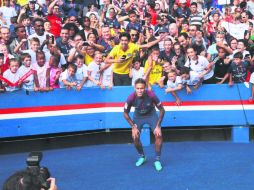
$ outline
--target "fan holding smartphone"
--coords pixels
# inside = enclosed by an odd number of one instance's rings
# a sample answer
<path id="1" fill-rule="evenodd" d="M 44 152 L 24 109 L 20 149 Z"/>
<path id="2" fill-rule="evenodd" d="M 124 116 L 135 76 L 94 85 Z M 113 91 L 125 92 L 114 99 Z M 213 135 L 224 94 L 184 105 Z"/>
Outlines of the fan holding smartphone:
<path id="1" fill-rule="evenodd" d="M 126 57 L 128 56 L 124 55 L 120 58 L 124 60 L 125 58 L 126 60 Z"/>

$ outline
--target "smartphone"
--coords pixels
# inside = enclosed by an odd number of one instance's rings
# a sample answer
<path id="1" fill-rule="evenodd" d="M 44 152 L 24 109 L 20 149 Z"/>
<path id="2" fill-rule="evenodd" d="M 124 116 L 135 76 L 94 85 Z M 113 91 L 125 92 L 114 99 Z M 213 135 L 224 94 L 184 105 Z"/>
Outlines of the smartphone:
<path id="1" fill-rule="evenodd" d="M 120 58 L 122 59 L 126 59 L 126 55 L 124 55 Z"/>
<path id="2" fill-rule="evenodd" d="M 85 41 L 84 43 L 83 41 L 83 46 L 89 46 L 89 43 Z"/>
<path id="3" fill-rule="evenodd" d="M 4 57 L 4 54 L 2 53 L 0 53 L 0 57 Z"/>
<path id="4" fill-rule="evenodd" d="M 249 59 L 250 58 L 250 54 L 246 54 L 244 58 L 245 59 Z"/>
<path id="5" fill-rule="evenodd" d="M 51 43 L 54 44 L 54 36 L 51 36 Z"/>

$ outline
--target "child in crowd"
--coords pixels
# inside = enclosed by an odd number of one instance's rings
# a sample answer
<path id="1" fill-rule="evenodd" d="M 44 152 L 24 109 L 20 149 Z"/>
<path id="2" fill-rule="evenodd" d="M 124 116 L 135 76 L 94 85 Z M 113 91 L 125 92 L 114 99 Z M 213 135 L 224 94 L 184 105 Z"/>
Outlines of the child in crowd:
<path id="1" fill-rule="evenodd" d="M 182 81 L 180 76 L 177 76 L 176 70 L 172 69 L 168 72 L 168 75 L 167 88 L 165 89 L 165 93 L 170 93 L 175 97 L 176 101 L 176 105 L 178 105 L 178 107 L 181 103 L 181 101 L 179 97 L 177 96 L 176 91 L 178 91 L 182 89 L 183 88 Z"/>
<path id="2" fill-rule="evenodd" d="M 27 53 L 31 55 L 31 59 L 32 65 L 36 63 L 36 54 L 38 51 L 40 47 L 40 42 L 38 38 L 34 37 L 35 38 L 32 38 L 29 40 L 30 44 L 30 49 L 25 50 L 21 51 L 20 50 L 20 49 L 23 44 L 24 43 L 28 40 L 24 39 L 23 39 L 14 50 L 14 52 L 18 54 L 23 53 Z"/>
<path id="3" fill-rule="evenodd" d="M 7 70 L 3 73 L 3 77 L 12 83 L 13 84 L 11 84 L 4 82 L 4 84 L 6 91 L 12 91 L 19 90 L 21 85 L 21 83 L 15 84 L 17 85 L 11 85 L 14 84 L 19 81 L 19 80 L 21 77 L 20 73 L 18 71 L 19 67 L 19 63 L 17 59 L 13 58 L 9 60 L 9 69 Z"/>
<path id="4" fill-rule="evenodd" d="M 66 87 L 66 89 L 76 88 L 78 83 L 77 82 L 77 78 L 76 80 L 75 74 L 77 70 L 77 66 L 74 64 L 69 64 L 67 68 L 64 72 L 62 72 L 59 79 L 60 85 L 61 89 L 62 88 Z"/>
<path id="5" fill-rule="evenodd" d="M 243 54 L 240 52 L 238 52 L 234 54 L 234 58 L 233 61 L 228 70 L 229 78 L 229 86 L 233 86 L 233 83 L 241 83 L 245 82 L 247 76 L 247 72 L 248 62 L 244 62 L 243 59 Z"/>
<path id="6" fill-rule="evenodd" d="M 133 10 L 131 10 L 128 12 L 129 22 L 126 27 L 126 32 L 128 32 L 132 29 L 134 29 L 138 31 L 140 33 L 142 30 L 142 26 L 140 22 L 138 22 L 137 15 L 135 11 Z"/>
<path id="7" fill-rule="evenodd" d="M 231 56 L 231 60 L 235 54 L 235 53 L 240 52 L 242 53 L 244 59 L 246 56 L 246 55 L 250 55 L 250 52 L 246 50 L 246 45 L 247 45 L 245 40 L 243 39 L 241 39 L 237 41 L 237 49 L 233 51 L 233 54 Z"/>
<path id="8" fill-rule="evenodd" d="M 182 84 L 185 86 L 187 94 L 190 94 L 192 91 L 190 87 L 188 86 L 194 86 L 194 89 L 198 89 L 199 87 L 202 83 L 202 82 L 199 77 L 199 74 L 193 71 L 190 71 L 190 69 L 186 67 L 182 67 L 184 68 L 181 68 L 180 75 L 182 80 Z"/>
<path id="9" fill-rule="evenodd" d="M 49 62 L 51 56 L 54 55 L 60 56 L 60 59 L 58 67 L 66 68 L 67 67 L 67 63 L 65 58 L 63 54 L 55 44 L 49 43 L 47 45 L 47 50 L 45 51 L 43 50 L 45 54 L 46 63 L 47 62 Z"/>
<path id="10" fill-rule="evenodd" d="M 138 57 L 134 59 L 133 62 L 133 67 L 130 68 L 129 77 L 132 78 L 132 86 L 134 86 L 136 79 L 141 78 L 145 77 L 144 76 L 144 67 L 141 67 L 141 62 L 140 57 L 139 59 Z"/>
<path id="11" fill-rule="evenodd" d="M 77 90 L 79 91 L 84 86 L 86 86 L 86 82 L 88 77 L 87 72 L 87 67 L 84 63 L 84 58 L 83 56 L 78 54 L 75 59 L 74 62 L 75 60 L 75 65 L 77 66 L 77 70 L 75 76 L 77 80 Z"/>
<path id="12" fill-rule="evenodd" d="M 22 15 L 20 19 L 20 23 L 24 26 L 25 26 L 27 36 L 31 35 L 35 33 L 34 28 L 33 28 L 31 19 L 28 15 L 24 14 L 25 15 Z"/>
<path id="13" fill-rule="evenodd" d="M 147 85 L 149 90 L 151 90 L 151 85 L 159 84 L 159 82 L 162 76 L 162 72 L 163 68 L 162 69 L 160 58 L 159 60 L 160 50 L 157 48 L 153 48 L 152 51 L 145 64 L 144 72 L 145 72 L 144 78 L 146 79 L 148 85 Z"/>
<path id="14" fill-rule="evenodd" d="M 31 90 L 38 91 L 39 89 L 38 77 L 36 72 L 34 72 L 31 74 L 25 79 L 23 83 L 22 88 L 26 90 Z M 23 76 L 30 72 L 31 72 L 32 68 L 31 63 L 31 56 L 27 53 L 23 53 L 22 55 L 21 53 L 20 59 L 22 64 L 20 68 L 19 69 L 20 75 Z"/>
<path id="15" fill-rule="evenodd" d="M 49 72 L 47 72 L 49 66 L 48 65 L 45 60 L 45 55 L 43 51 L 37 51 L 36 54 L 36 61 L 38 62 L 32 65 L 33 68 L 37 73 L 39 85 L 39 90 L 42 91 L 49 91 L 53 89 L 54 88 L 50 88 L 50 77 Z"/>
<path id="16" fill-rule="evenodd" d="M 51 55 L 49 62 L 49 68 L 47 70 L 47 77 L 49 74 L 50 82 L 50 88 L 57 88 L 61 87 L 59 85 L 59 79 L 62 69 L 58 67 L 60 59 L 60 56 L 58 55 Z"/>
<path id="17" fill-rule="evenodd" d="M 87 83 L 87 87 L 97 86 L 101 86 L 100 77 L 100 70 L 101 64 L 103 61 L 103 56 L 101 52 L 96 52 L 94 57 L 94 61 L 92 61 L 89 65 L 87 70 L 88 74 L 88 79 L 89 79 Z"/>
<path id="18" fill-rule="evenodd" d="M 109 87 L 107 88 L 112 89 L 113 85 L 113 67 L 114 65 L 112 64 L 102 72 L 100 78 L 101 85 L 101 89 L 105 89 L 105 87 Z M 105 65 L 104 61 L 102 64 L 101 62 L 101 67 L 105 66 Z"/>

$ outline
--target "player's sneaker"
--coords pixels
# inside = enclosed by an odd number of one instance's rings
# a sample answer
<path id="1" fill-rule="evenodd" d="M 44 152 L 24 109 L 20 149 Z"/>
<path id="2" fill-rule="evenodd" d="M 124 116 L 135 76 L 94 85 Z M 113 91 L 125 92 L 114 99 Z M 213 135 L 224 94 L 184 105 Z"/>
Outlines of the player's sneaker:
<path id="1" fill-rule="evenodd" d="M 156 171 L 161 171 L 162 170 L 162 166 L 160 161 L 155 161 L 154 164 Z"/>
<path id="2" fill-rule="evenodd" d="M 146 160 L 146 158 L 145 157 L 141 157 L 137 160 L 136 165 L 138 167 L 144 164 Z"/>

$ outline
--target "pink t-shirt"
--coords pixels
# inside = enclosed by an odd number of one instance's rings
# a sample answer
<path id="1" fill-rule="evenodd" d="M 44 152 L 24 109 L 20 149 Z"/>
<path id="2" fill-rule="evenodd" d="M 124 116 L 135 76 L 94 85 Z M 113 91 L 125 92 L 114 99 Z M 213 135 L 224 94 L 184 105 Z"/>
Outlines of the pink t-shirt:
<path id="1" fill-rule="evenodd" d="M 56 88 L 60 88 L 58 80 L 56 82 L 56 79 L 57 75 L 61 72 L 60 68 L 50 67 L 50 87 Z"/>
<path id="2" fill-rule="evenodd" d="M 35 69 L 37 72 L 38 79 L 39 83 L 39 85 L 41 88 L 45 88 L 46 86 L 46 74 L 47 70 L 49 67 L 49 65 L 47 61 L 44 65 L 45 66 L 40 67 L 37 63 L 32 65 L 34 71 Z"/>

